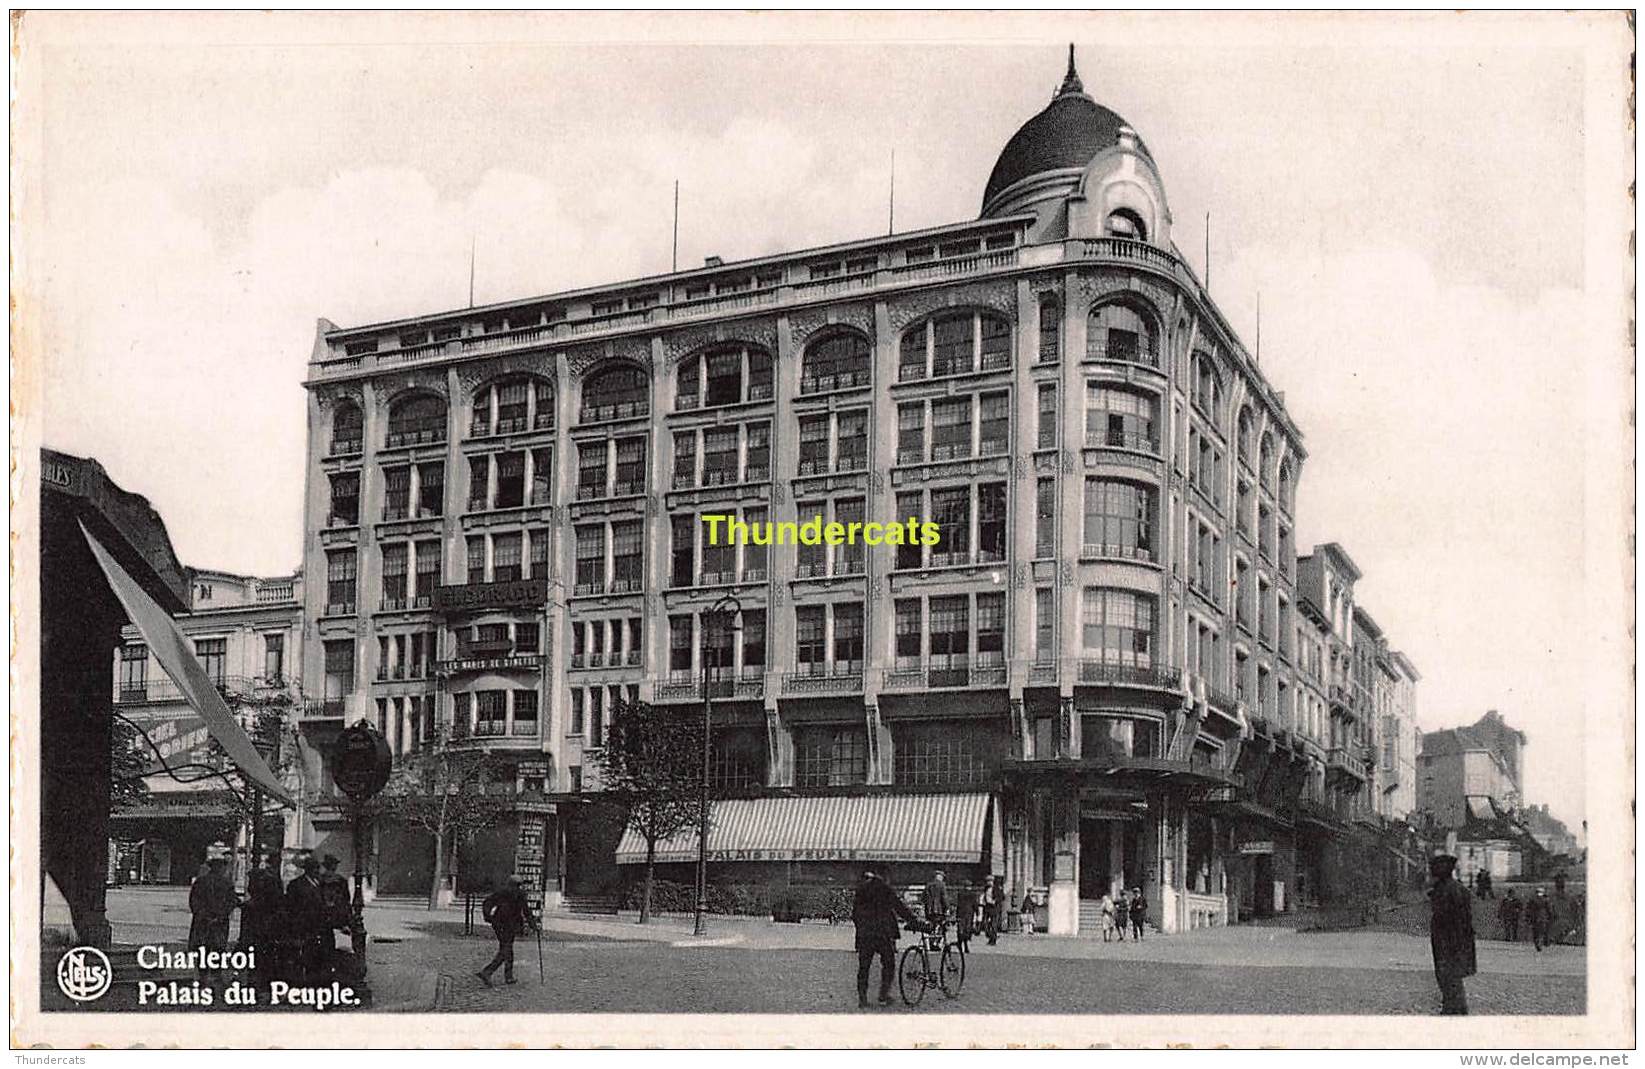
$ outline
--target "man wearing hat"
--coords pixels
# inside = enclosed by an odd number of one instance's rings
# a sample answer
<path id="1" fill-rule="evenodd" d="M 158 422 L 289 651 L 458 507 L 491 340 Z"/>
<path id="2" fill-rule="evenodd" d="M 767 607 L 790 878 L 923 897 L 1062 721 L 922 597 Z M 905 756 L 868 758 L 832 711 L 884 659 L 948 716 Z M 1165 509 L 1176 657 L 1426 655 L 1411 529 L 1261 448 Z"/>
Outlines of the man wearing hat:
<path id="1" fill-rule="evenodd" d="M 311 854 L 300 861 L 301 874 L 291 881 L 286 888 L 286 919 L 298 951 L 298 964 L 303 982 L 311 982 L 319 979 L 326 964 L 332 938 L 330 926 L 327 920 L 320 878 L 320 861 Z"/>
<path id="2" fill-rule="evenodd" d="M 1457 859 L 1454 855 L 1441 853 L 1430 859 L 1430 874 L 1434 882 L 1428 893 L 1431 905 L 1430 935 L 1435 975 L 1442 997 L 1442 1015 L 1466 1015 L 1468 1011 L 1463 979 L 1477 972 L 1471 900 L 1467 890 L 1453 877 Z"/>
<path id="3" fill-rule="evenodd" d="M 195 879 L 190 889 L 189 904 L 193 919 L 190 932 L 190 948 L 221 952 L 227 948 L 231 914 L 239 906 L 237 894 L 227 874 L 228 858 L 222 854 L 208 858 L 206 872 Z M 217 973 L 215 968 L 207 969 L 202 967 L 199 971 L 204 975 Z"/>
<path id="4" fill-rule="evenodd" d="M 322 859 L 322 870 L 319 877 L 320 891 L 325 910 L 327 929 L 325 939 L 328 949 L 335 949 L 334 937 L 331 933 L 335 929 L 348 929 L 352 923 L 352 910 L 348 882 L 338 871 L 340 861 L 335 855 L 327 853 Z"/>
<path id="5" fill-rule="evenodd" d="M 857 990 L 860 1008 L 868 1008 L 870 1004 L 867 996 L 869 974 L 874 957 L 880 957 L 880 986 L 879 1001 L 883 1004 L 891 1003 L 891 986 L 895 971 L 896 943 L 900 934 L 898 919 L 910 924 L 917 923 L 914 914 L 882 877 L 873 871 L 864 871 L 862 882 L 854 896 L 852 918 L 856 929 L 855 942 L 858 955 Z"/>
<path id="6" fill-rule="evenodd" d="M 1550 931 L 1553 920 L 1552 904 L 1545 887 L 1538 887 L 1535 895 L 1527 904 L 1526 913 L 1535 949 L 1539 953 L 1550 944 Z"/>
<path id="7" fill-rule="evenodd" d="M 491 976 L 500 965 L 503 969 L 505 984 L 515 984 L 513 943 L 522 931 L 536 927 L 529 902 L 522 888 L 522 882 L 517 875 L 510 875 L 504 888 L 488 896 L 482 903 L 482 916 L 492 927 L 498 942 L 498 949 L 492 960 L 481 970 L 475 974 L 487 987 L 491 987 Z"/>

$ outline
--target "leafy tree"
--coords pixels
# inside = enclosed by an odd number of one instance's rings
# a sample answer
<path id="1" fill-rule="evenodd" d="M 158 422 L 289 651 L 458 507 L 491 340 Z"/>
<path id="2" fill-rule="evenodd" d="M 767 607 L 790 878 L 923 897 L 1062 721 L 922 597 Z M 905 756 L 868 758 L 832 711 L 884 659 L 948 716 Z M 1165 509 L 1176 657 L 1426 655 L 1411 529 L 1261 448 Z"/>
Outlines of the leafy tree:
<path id="1" fill-rule="evenodd" d="M 640 923 L 646 923 L 650 917 L 657 843 L 695 825 L 699 821 L 702 778 L 702 723 L 699 717 L 641 702 L 618 702 L 612 711 L 613 720 L 598 760 L 601 789 L 628 806 L 627 825 L 643 838 L 647 848 Z"/>
<path id="2" fill-rule="evenodd" d="M 111 779 L 110 796 L 111 810 L 116 811 L 134 808 L 147 802 L 150 796 L 146 775 L 154 766 L 153 752 L 134 726 L 120 717 L 114 717 L 111 722 Z"/>
<path id="3" fill-rule="evenodd" d="M 448 842 L 466 842 L 474 833 L 496 823 L 510 808 L 513 784 L 504 782 L 509 765 L 464 739 L 443 736 L 432 744 L 398 757 L 384 792 L 367 803 L 367 813 L 374 818 L 387 819 L 427 831 L 434 840 L 434 873 L 429 891 L 428 910 L 436 909 Z"/>

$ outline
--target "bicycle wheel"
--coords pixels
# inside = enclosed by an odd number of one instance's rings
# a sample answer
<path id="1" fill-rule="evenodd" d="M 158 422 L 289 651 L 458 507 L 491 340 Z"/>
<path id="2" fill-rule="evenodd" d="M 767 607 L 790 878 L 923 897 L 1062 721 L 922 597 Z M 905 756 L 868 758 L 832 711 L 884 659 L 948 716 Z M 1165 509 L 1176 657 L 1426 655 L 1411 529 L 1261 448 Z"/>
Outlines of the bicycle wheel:
<path id="1" fill-rule="evenodd" d="M 926 991 L 928 971 L 928 960 L 924 946 L 914 945 L 905 949 L 901 957 L 898 973 L 899 988 L 903 1001 L 910 1006 L 918 1005 L 922 1000 Z"/>
<path id="2" fill-rule="evenodd" d="M 951 999 L 959 994 L 965 980 L 965 955 L 961 953 L 957 944 L 948 944 L 943 950 L 940 963 L 939 983 L 945 995 Z"/>

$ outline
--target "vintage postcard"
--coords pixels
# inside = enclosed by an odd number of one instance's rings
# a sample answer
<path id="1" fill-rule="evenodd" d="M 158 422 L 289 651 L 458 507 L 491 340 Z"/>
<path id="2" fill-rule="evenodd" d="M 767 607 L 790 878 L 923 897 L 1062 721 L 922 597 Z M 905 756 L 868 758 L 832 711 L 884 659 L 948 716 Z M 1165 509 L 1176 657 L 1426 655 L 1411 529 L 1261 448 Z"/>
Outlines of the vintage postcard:
<path id="1" fill-rule="evenodd" d="M 1634 993 L 1633 22 L 1626 12 L 26 13 L 12 14 L 11 1042 L 15 1046 L 636 1046 L 1632 1047 Z"/>

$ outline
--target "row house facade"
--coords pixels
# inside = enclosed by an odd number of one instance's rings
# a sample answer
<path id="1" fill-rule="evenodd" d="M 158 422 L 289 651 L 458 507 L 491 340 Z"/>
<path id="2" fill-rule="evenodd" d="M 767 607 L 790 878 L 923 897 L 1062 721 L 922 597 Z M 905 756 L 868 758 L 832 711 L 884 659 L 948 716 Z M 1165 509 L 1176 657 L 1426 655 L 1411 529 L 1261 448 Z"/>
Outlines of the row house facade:
<path id="1" fill-rule="evenodd" d="M 870 856 L 910 883 L 937 866 L 972 883 L 1000 874 L 1015 904 L 1028 897 L 1053 933 L 1089 928 L 1096 899 L 1121 887 L 1142 887 L 1167 932 L 1281 907 L 1297 897 L 1296 803 L 1314 797 L 1337 824 L 1356 813 L 1339 777 L 1366 782 L 1370 712 L 1336 693 L 1354 682 L 1351 612 L 1320 592 L 1309 604 L 1295 545 L 1295 499 L 1306 451 L 1286 407 L 1173 245 L 1164 183 L 1137 132 L 1085 93 L 1072 61 L 1050 105 L 1013 136 L 994 167 L 978 220 L 518 302 L 344 329 L 321 320 L 309 369 L 303 669 L 305 730 L 317 739 L 362 718 L 381 727 L 398 754 L 426 745 L 482 746 L 511 761 L 520 816 L 472 864 L 541 874 L 546 895 L 608 892 L 625 880 L 634 854 L 598 798 L 598 756 L 617 703 L 644 700 L 696 717 L 713 697 L 712 778 L 718 796 L 710 878 L 845 880 Z M 936 545 L 731 545 L 708 538 L 707 515 L 751 524 L 927 521 L 940 532 Z M 879 842 L 849 839 L 870 808 Z M 677 862 L 695 856 L 694 841 L 661 852 Z"/>

